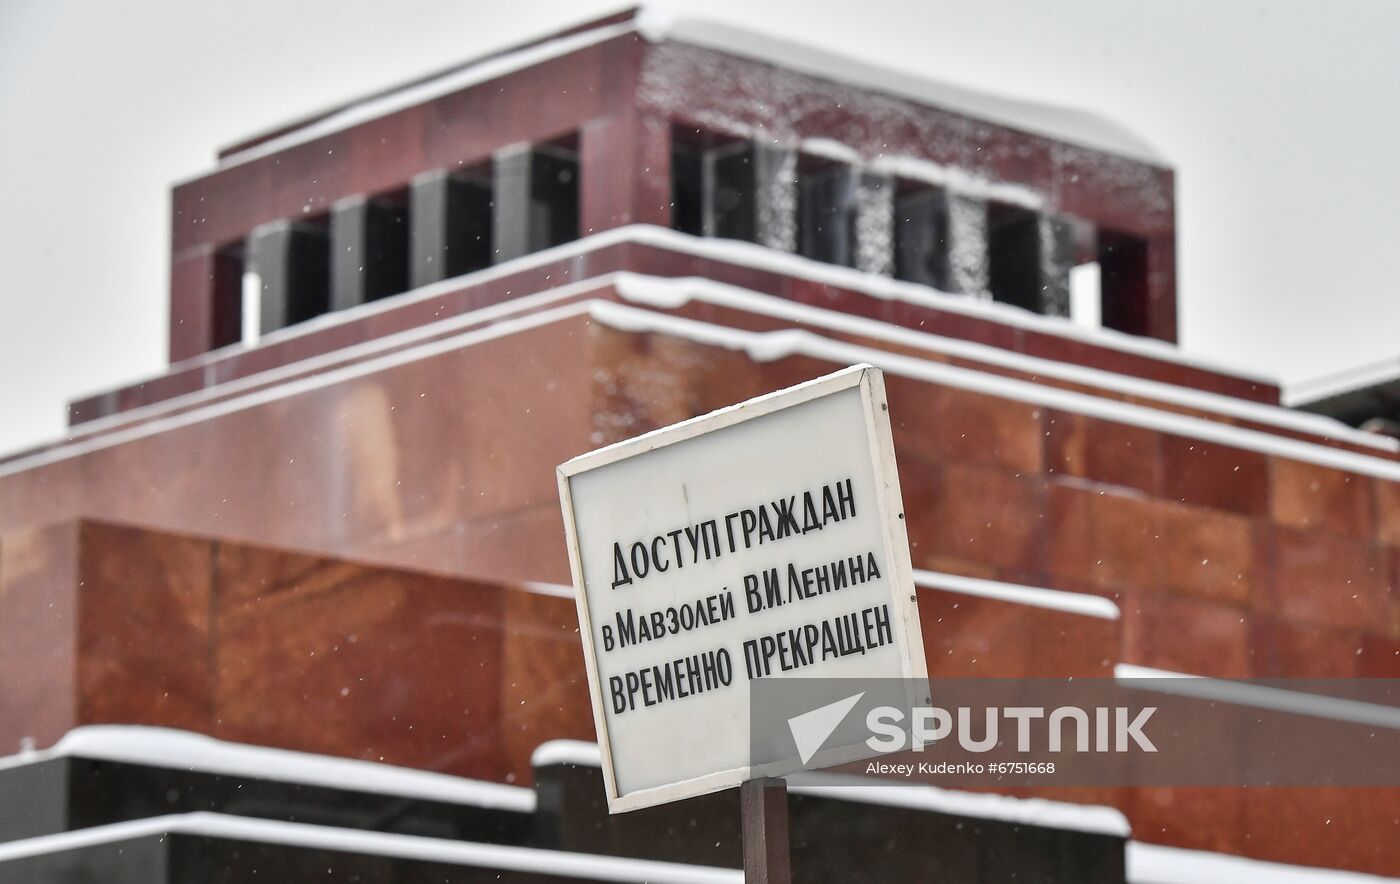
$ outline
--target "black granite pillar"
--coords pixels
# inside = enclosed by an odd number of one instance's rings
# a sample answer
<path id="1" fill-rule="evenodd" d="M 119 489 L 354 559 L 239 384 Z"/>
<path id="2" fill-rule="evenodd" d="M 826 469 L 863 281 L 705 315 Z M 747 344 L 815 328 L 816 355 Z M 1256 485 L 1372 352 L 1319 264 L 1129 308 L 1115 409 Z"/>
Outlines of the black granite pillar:
<path id="1" fill-rule="evenodd" d="M 324 220 L 308 221 L 277 221 L 257 227 L 248 238 L 248 265 L 260 282 L 259 330 L 262 335 L 325 313 L 329 305 L 329 248 L 327 224 Z"/>

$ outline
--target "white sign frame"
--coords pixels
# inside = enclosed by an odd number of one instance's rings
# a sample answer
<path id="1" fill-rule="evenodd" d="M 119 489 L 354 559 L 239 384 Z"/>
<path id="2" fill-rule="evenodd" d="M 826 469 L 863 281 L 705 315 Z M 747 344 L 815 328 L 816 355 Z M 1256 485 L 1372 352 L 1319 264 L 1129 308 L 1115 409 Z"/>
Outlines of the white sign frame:
<path id="1" fill-rule="evenodd" d="M 856 387 L 860 389 L 875 482 L 876 501 L 886 561 L 890 563 L 891 608 L 904 679 L 928 679 L 901 494 L 882 372 L 870 364 L 858 364 L 822 377 L 740 403 L 580 455 L 557 467 L 557 476 L 590 693 L 610 813 L 624 812 L 735 787 L 751 778 L 751 768 L 744 766 L 624 794 L 618 792 L 594 641 L 569 480 L 579 474 Z M 764 776 L 783 775 L 765 766 Z"/>

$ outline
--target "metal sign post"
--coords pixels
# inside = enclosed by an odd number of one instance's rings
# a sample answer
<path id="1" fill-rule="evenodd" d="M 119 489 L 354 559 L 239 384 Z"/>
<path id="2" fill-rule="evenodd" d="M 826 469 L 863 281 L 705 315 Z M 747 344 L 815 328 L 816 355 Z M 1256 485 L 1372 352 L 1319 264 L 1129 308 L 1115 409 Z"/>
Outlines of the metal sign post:
<path id="1" fill-rule="evenodd" d="M 746 884 L 791 884 L 791 870 L 786 780 L 779 778 L 762 778 L 745 781 L 740 787 L 742 836 L 745 879 Z"/>

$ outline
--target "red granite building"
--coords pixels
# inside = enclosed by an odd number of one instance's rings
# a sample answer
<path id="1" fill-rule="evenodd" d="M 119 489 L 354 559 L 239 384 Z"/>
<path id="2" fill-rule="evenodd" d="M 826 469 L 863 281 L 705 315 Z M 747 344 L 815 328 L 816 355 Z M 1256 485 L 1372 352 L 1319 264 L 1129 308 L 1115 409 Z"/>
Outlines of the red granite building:
<path id="1" fill-rule="evenodd" d="M 971 94 L 718 26 L 626 12 L 311 117 L 221 151 L 216 168 L 172 192 L 169 371 L 156 378 L 74 403 L 65 441 L 0 461 L 0 755 L 0 868 L 36 882 L 101 863 L 143 881 L 220 868 L 224 877 L 308 874 L 332 853 L 343 880 L 475 880 L 487 870 L 508 880 L 734 880 L 739 856 L 732 793 L 609 819 L 588 756 L 593 732 L 553 467 L 590 449 L 862 361 L 885 369 L 931 676 L 1108 677 L 1152 669 L 1217 678 L 1400 677 L 1400 448 L 1395 439 L 1281 407 L 1276 386 L 1178 351 L 1173 170 L 1132 137 L 1092 117 Z M 961 880 L 1263 880 L 1320 867 L 1400 876 L 1400 789 L 1112 788 L 1013 794 L 971 805 L 937 789 L 904 808 L 794 792 L 794 868 L 800 880 L 869 880 L 861 849 L 899 856 L 903 875 Z M 841 835 L 878 830 L 856 848 Z"/>

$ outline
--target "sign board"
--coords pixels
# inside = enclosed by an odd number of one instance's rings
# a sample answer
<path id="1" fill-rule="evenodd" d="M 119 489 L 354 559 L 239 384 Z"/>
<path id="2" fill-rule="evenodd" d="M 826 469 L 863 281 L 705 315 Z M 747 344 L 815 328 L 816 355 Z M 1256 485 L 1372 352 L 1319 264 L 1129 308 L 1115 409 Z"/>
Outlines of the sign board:
<path id="1" fill-rule="evenodd" d="M 750 770 L 749 688 L 752 679 L 813 678 L 927 678 L 882 373 L 872 366 L 860 365 L 583 455 L 558 467 L 558 475 L 587 669 L 611 813 L 629 810 L 736 786 L 757 773 Z M 796 762 L 787 770 L 764 769 L 761 775 L 780 776 L 800 767 Z"/>

